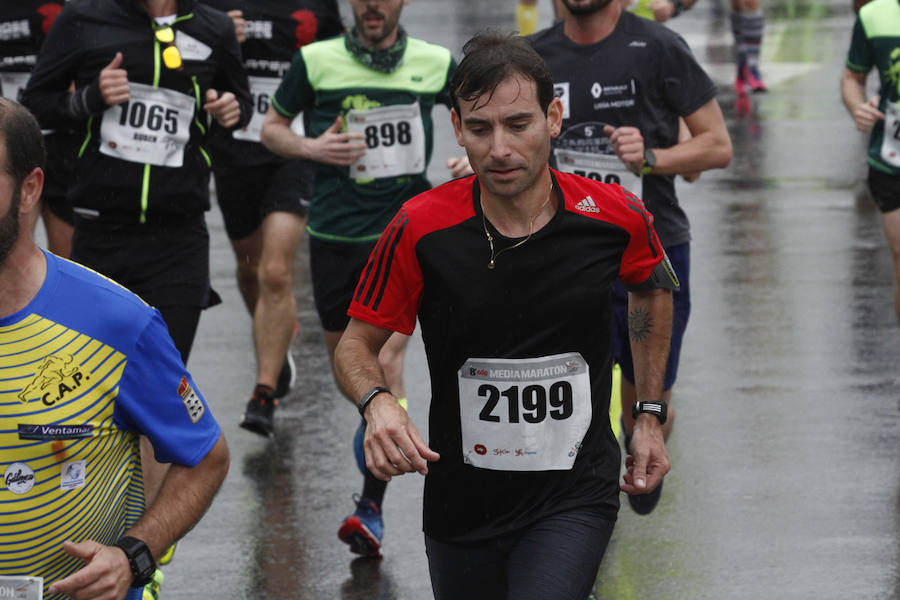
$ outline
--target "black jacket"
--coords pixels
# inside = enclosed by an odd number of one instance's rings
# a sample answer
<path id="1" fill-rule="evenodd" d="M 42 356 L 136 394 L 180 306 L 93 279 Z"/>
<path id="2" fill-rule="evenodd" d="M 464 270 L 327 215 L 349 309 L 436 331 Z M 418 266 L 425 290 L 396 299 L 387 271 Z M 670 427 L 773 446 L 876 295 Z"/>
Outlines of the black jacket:
<path id="1" fill-rule="evenodd" d="M 207 90 L 232 91 L 241 105 L 241 117 L 236 127 L 244 126 L 251 116 L 251 100 L 232 21 L 226 15 L 191 0 L 179 0 L 177 20 L 172 26 L 177 35 L 175 42 L 183 57 L 183 69 L 171 70 L 164 65 L 160 54 L 168 45 L 158 41 L 153 30 L 158 27 L 136 0 L 71 0 L 61 12 L 49 33 L 22 100 L 34 112 L 44 128 L 51 128 L 77 120 L 83 122 L 85 135 L 75 168 L 75 181 L 67 196 L 79 216 L 117 222 L 138 222 L 197 214 L 209 208 L 208 187 L 210 159 L 203 146 L 210 118 L 202 108 Z M 132 88 L 130 103 L 107 108 L 99 91 L 99 72 L 113 60 L 119 51 Z M 171 149 L 172 135 L 186 141 L 179 163 L 162 163 L 157 159 L 138 160 L 142 150 L 132 152 L 127 159 L 121 155 L 125 148 L 153 142 L 154 147 Z M 167 94 L 181 103 L 177 109 L 157 99 Z M 138 88 L 148 94 L 142 103 Z M 73 80 L 75 91 L 68 91 Z"/>
<path id="2" fill-rule="evenodd" d="M 290 67 L 292 57 L 298 49 L 309 43 L 338 35 L 344 31 L 337 2 L 333 0 L 199 0 L 203 3 L 223 11 L 239 9 L 247 21 L 247 39 L 241 47 L 246 73 L 252 78 L 266 79 L 277 82 Z M 243 140 L 239 131 L 237 139 L 214 123 L 211 127 L 210 147 L 217 170 L 234 166 L 251 166 L 283 161 L 265 148 L 260 142 Z M 270 100 L 269 95 L 265 90 L 255 89 L 251 85 L 257 124 L 265 116 Z"/>

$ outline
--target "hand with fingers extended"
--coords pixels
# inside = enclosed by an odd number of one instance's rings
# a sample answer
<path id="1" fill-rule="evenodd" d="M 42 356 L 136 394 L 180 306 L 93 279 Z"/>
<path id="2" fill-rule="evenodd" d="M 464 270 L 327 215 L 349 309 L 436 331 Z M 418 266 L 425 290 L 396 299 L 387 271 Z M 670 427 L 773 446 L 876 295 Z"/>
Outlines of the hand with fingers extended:
<path id="1" fill-rule="evenodd" d="M 343 121 L 341 116 L 338 116 L 333 124 L 323 133 L 319 137 L 312 139 L 312 150 L 310 158 L 318 162 L 343 166 L 349 166 L 356 162 L 365 154 L 367 146 L 363 141 L 365 137 L 360 133 L 340 133 Z"/>
<path id="2" fill-rule="evenodd" d="M 636 419 L 630 442 L 630 454 L 626 459 L 626 471 L 623 476 L 624 484 L 620 486 L 622 491 L 629 494 L 647 494 L 654 490 L 660 483 L 665 475 L 670 469 L 670 464 L 666 449 L 661 425 L 655 415 L 643 414 Z"/>
<path id="3" fill-rule="evenodd" d="M 107 106 L 114 106 L 125 102 L 130 99 L 130 95 L 129 82 L 127 76 L 127 71 L 121 67 L 123 60 L 123 54 L 118 51 L 112 61 L 105 67 L 100 72 L 98 79 L 99 87 L 103 100 Z"/>
<path id="4" fill-rule="evenodd" d="M 208 89 L 206 93 L 206 103 L 203 107 L 222 127 L 228 128 L 236 124 L 240 119 L 240 106 L 235 96 L 232 92 L 226 92 L 220 97 L 217 91 L 213 89 Z"/>
<path id="5" fill-rule="evenodd" d="M 75 600 L 120 600 L 125 597 L 133 579 L 132 571 L 125 553 L 117 547 L 103 545 L 90 539 L 76 544 L 70 541 L 64 542 L 63 549 L 69 555 L 81 559 L 86 565 L 67 577 L 53 583 L 48 590 L 49 594 L 62 594 Z"/>
<path id="6" fill-rule="evenodd" d="M 439 460 L 440 456 L 427 445 L 410 419 L 407 413 L 393 397 L 385 393 L 374 399 L 368 406 L 365 413 L 366 425 L 364 444 L 367 468 L 377 478 L 389 482 L 392 477 L 414 472 L 426 475 L 428 471 L 427 463 Z"/>
<path id="7" fill-rule="evenodd" d="M 639 129 L 635 127 L 625 126 L 615 128 L 607 124 L 603 129 L 604 134 L 608 136 L 610 143 L 618 157 L 630 171 L 637 173 L 642 169 L 644 162 L 644 141 Z"/>
<path id="8" fill-rule="evenodd" d="M 885 119 L 885 114 L 878 109 L 879 100 L 879 96 L 872 96 L 867 101 L 858 105 L 853 112 L 853 116 L 856 127 L 859 131 L 866 132 L 870 132 L 877 121 Z"/>

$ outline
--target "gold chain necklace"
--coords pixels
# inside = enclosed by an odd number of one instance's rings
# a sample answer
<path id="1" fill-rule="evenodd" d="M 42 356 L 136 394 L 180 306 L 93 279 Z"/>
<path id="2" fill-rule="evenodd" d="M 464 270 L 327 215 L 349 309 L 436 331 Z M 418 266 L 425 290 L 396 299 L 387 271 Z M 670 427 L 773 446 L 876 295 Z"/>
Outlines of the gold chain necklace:
<path id="1" fill-rule="evenodd" d="M 519 247 L 526 243 L 532 237 L 534 224 L 537 218 L 543 211 L 552 197 L 553 187 L 553 183 L 551 180 L 550 189 L 547 198 L 532 218 L 530 222 L 529 233 L 525 238 L 513 245 L 499 250 L 495 253 L 493 239 L 486 225 L 485 211 L 483 201 L 481 201 L 483 228 L 490 247 L 491 256 L 488 269 L 494 269 L 495 265 L 495 259 L 505 252 Z"/>

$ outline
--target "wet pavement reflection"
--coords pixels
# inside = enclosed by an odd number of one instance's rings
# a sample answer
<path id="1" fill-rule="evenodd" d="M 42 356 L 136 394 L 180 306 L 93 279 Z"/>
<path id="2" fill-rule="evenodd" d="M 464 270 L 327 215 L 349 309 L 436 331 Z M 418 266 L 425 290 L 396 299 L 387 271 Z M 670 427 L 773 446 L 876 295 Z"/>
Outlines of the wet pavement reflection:
<path id="1" fill-rule="evenodd" d="M 705 174 L 696 184 L 677 184 L 693 227 L 692 266 L 693 310 L 673 402 L 678 405 L 678 424 L 669 446 L 673 465 L 660 506 L 651 516 L 638 517 L 625 506 L 598 579 L 598 597 L 608 599 L 892 599 L 900 595 L 900 336 L 893 314 L 891 264 L 877 213 L 863 188 L 865 136 L 856 132 L 840 101 L 838 83 L 853 20 L 849 0 L 769 2 L 762 59 L 770 93 L 742 106 L 734 97 L 728 3 L 705 0 L 673 23 L 720 86 L 720 100 L 736 150 L 729 169 Z M 227 435 L 232 454 L 232 471 L 208 515 L 180 544 L 163 586 L 163 598 L 403 600 L 431 598 L 421 527 L 421 478 L 409 475 L 390 483 L 385 502 L 384 559 L 355 559 L 335 535 L 341 520 L 354 509 L 351 497 L 362 485 L 350 448 L 358 417 L 335 387 L 310 296 L 305 247 L 295 268 L 302 331 L 291 349 L 299 367 L 298 385 L 279 407 L 276 437 L 266 441 L 236 427 L 255 379 L 249 322 L 234 283 L 234 261 L 217 210 L 210 211 L 213 283 L 226 302 L 204 314 L 190 367 Z M 474 31 L 487 27 L 512 28 L 514 0 L 412 0 L 402 20 L 411 34 L 458 50 Z M 408 352 L 406 372 L 411 417 L 424 429 L 429 391 L 421 340 L 415 336 Z M 445 159 L 459 154 L 445 109 L 438 107 L 435 157 L 429 173 L 436 184 L 446 180 Z M 550 2 L 540 0 L 542 25 L 550 22 Z"/>

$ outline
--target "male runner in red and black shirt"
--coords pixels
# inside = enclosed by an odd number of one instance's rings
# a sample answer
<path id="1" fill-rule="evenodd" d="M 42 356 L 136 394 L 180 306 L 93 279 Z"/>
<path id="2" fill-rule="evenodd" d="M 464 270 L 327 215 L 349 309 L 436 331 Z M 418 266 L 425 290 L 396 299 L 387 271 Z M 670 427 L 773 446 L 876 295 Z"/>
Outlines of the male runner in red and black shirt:
<path id="1" fill-rule="evenodd" d="M 546 65 L 524 39 L 488 34 L 470 41 L 450 87 L 457 141 L 464 146 L 476 176 L 454 181 L 407 201 L 377 243 L 350 306 L 351 321 L 336 351 L 336 370 L 341 386 L 366 419 L 365 449 L 368 469 L 384 480 L 413 471 L 425 474 L 424 531 L 435 598 L 506 598 L 550 600 L 587 597 L 616 519 L 618 507 L 620 452 L 608 418 L 612 360 L 611 284 L 618 279 L 630 289 L 631 340 L 635 355 L 638 413 L 622 491 L 635 495 L 650 492 L 670 468 L 661 430 L 666 405 L 660 399 L 672 317 L 671 289 L 678 286 L 642 201 L 622 188 L 548 168 L 551 137 L 559 134 L 563 112 Z M 410 334 L 419 318 L 432 384 L 428 445 L 390 394 L 377 361 L 378 350 L 393 331 Z"/>

